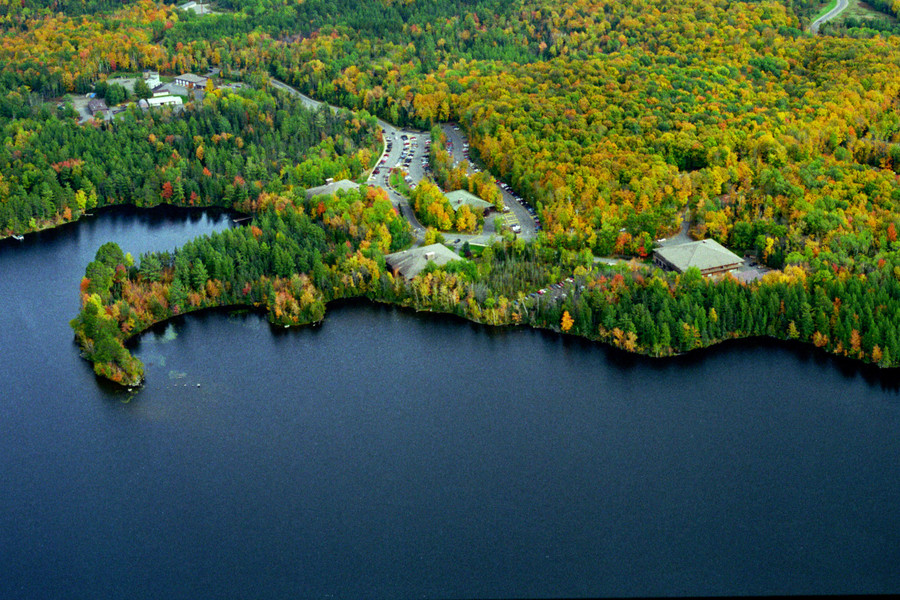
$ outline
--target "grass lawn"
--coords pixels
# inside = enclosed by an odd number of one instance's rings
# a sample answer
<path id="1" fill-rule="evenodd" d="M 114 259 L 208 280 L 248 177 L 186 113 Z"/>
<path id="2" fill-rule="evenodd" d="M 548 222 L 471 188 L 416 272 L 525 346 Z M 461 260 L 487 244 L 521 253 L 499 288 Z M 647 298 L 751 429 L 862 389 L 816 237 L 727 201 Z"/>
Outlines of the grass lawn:
<path id="1" fill-rule="evenodd" d="M 823 7 L 816 15 L 812 17 L 810 22 L 813 22 L 826 14 L 831 10 L 837 5 L 837 0 L 831 0 L 828 4 Z"/>
<path id="2" fill-rule="evenodd" d="M 394 168 L 391 173 L 389 178 L 389 182 L 392 187 L 402 195 L 409 198 L 411 194 L 411 191 L 399 169 Z"/>
<path id="3" fill-rule="evenodd" d="M 477 244 L 472 244 L 470 243 L 469 247 L 473 257 L 477 257 L 482 254 L 486 246 Z"/>
<path id="4" fill-rule="evenodd" d="M 840 16 L 840 20 L 849 17 L 854 17 L 860 19 L 883 19 L 895 24 L 898 20 L 893 16 L 889 14 L 881 12 L 875 9 L 861 0 L 849 0 L 849 6 Z"/>

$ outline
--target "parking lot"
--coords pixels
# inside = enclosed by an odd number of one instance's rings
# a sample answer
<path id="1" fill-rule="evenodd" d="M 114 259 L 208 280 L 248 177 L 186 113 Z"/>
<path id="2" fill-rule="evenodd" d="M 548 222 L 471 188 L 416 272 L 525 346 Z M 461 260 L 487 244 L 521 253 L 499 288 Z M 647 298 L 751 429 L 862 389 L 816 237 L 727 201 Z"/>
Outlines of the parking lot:
<path id="1" fill-rule="evenodd" d="M 409 212 L 410 219 L 417 233 L 421 226 L 410 211 L 403 211 L 406 201 L 398 192 L 390 186 L 390 175 L 393 169 L 399 168 L 404 174 L 406 182 L 410 189 L 414 189 L 422 179 L 431 175 L 428 163 L 431 141 L 429 132 L 397 128 L 380 121 L 385 147 L 384 151 L 369 177 L 369 183 L 382 187 L 388 190 L 394 204 L 404 213 Z M 540 222 L 533 209 L 525 204 L 505 183 L 494 181 L 502 195 L 506 209 L 496 215 L 500 220 L 501 226 L 527 239 L 531 239 L 540 228 Z M 469 160 L 468 144 L 458 126 L 446 123 L 443 127 L 448 139 L 448 150 L 457 163 L 462 160 Z M 485 219 L 484 229 L 480 236 L 489 236 L 495 232 L 495 217 Z M 480 171 L 470 161 L 469 170 L 470 175 Z"/>
<path id="2" fill-rule="evenodd" d="M 387 186 L 391 170 L 398 167 L 407 173 L 406 179 L 409 186 L 414 187 L 428 173 L 427 158 L 427 153 L 430 142 L 428 134 L 414 131 L 384 128 L 385 151 L 381 159 L 375 168 L 370 179 Z"/>
<path id="3" fill-rule="evenodd" d="M 509 212 L 502 214 L 504 225 L 516 234 L 528 239 L 533 238 L 541 227 L 539 218 L 534 210 L 506 184 L 501 182 L 496 182 L 501 192 L 505 206 L 509 208 Z M 477 159 L 472 157 L 466 137 L 457 124 L 451 123 L 446 123 L 441 126 L 448 141 L 448 148 L 455 165 L 464 160 L 469 161 L 469 174 L 480 172 Z"/>

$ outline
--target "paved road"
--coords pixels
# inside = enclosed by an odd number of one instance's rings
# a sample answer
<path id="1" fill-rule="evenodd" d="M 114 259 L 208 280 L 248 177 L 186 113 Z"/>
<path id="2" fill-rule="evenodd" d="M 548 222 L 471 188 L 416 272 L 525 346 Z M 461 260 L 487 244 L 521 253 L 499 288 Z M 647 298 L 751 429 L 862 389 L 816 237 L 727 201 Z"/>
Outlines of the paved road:
<path id="1" fill-rule="evenodd" d="M 421 139 L 416 150 L 421 153 L 428 135 L 422 131 L 414 133 L 408 130 L 402 130 L 378 118 L 378 124 L 383 131 L 384 149 L 375 168 L 370 173 L 368 184 L 380 187 L 386 191 L 390 200 L 400 214 L 410 222 L 413 234 L 419 242 L 424 240 L 425 229 L 417 219 L 408 200 L 389 185 L 388 179 L 391 168 L 399 163 L 404 146 L 401 136 L 411 134 Z M 301 93 L 294 88 L 274 78 L 270 78 L 271 84 L 275 87 L 300 98 L 303 105 L 308 108 L 316 110 L 325 103 L 313 99 Z M 340 109 L 332 105 L 328 105 L 333 112 L 337 113 Z M 421 181 L 422 174 L 420 168 L 416 173 Z"/>
<path id="2" fill-rule="evenodd" d="M 521 199 L 499 180 L 497 184 L 501 192 L 505 204 L 511 211 L 502 217 L 508 226 L 518 224 L 521 228 L 521 232 L 517 235 L 527 241 L 534 239 L 537 233 L 537 223 L 536 218 L 523 203 Z M 469 162 L 469 173 L 472 174 L 480 170 L 469 154 L 468 147 L 468 140 L 457 124 L 453 123 L 444 123 L 442 128 L 450 144 L 449 150 L 455 164 L 465 160 Z M 492 222 L 489 227 L 493 229 Z"/>
<path id="3" fill-rule="evenodd" d="M 425 229 L 415 216 L 407 198 L 403 196 L 391 187 L 388 180 L 391 169 L 400 166 L 409 173 L 409 184 L 414 187 L 429 173 L 423 160 L 427 158 L 427 145 L 430 139 L 430 134 L 424 131 L 398 128 L 388 122 L 378 119 L 378 124 L 383 132 L 384 150 L 375 167 L 370 174 L 368 184 L 378 186 L 385 190 L 398 212 L 410 222 L 413 233 L 419 242 L 424 240 Z M 504 199 L 522 225 L 521 237 L 527 240 L 533 239 L 536 234 L 535 222 L 525 207 L 515 199 L 511 193 L 501 187 Z M 447 244 L 459 247 L 465 242 L 486 245 L 490 244 L 494 238 L 493 217 L 488 217 L 483 233 L 474 235 L 449 232 L 444 234 Z M 271 77 L 270 83 L 275 87 L 300 98 L 305 107 L 318 109 L 323 103 L 306 96 L 294 88 Z M 461 159 L 467 141 L 463 134 L 452 125 L 446 125 L 452 135 L 447 138 L 453 140 L 455 157 L 458 150 Z M 332 111 L 337 112 L 340 108 L 329 105 Z"/>
<path id="4" fill-rule="evenodd" d="M 292 95 L 297 96 L 301 99 L 302 104 L 308 108 L 315 110 L 324 103 L 315 100 L 301 93 L 294 88 L 280 81 L 270 77 L 270 82 L 275 88 L 280 89 Z M 338 112 L 339 108 L 329 105 L 334 113 Z"/>
<path id="5" fill-rule="evenodd" d="M 848 7 L 849 0 L 838 0 L 837 6 L 821 17 L 815 20 L 810 26 L 809 31 L 814 34 L 818 34 L 819 29 L 822 24 L 835 18 Z"/>
<path id="6" fill-rule="evenodd" d="M 690 222 L 690 216 L 689 211 L 685 211 L 680 231 L 676 234 L 666 239 L 657 240 L 656 244 L 662 247 L 669 246 L 673 246 L 688 243 L 692 241 L 688 233 Z"/>

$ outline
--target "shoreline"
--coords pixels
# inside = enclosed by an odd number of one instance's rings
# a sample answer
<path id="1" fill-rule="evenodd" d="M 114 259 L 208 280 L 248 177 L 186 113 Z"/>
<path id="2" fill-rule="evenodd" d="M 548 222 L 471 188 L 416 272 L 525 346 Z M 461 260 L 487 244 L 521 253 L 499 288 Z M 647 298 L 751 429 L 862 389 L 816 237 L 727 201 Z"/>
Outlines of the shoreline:
<path id="1" fill-rule="evenodd" d="M 598 336 L 588 336 L 563 332 L 560 328 L 548 327 L 530 323 L 504 323 L 492 324 L 452 312 L 400 302 L 363 294 L 361 295 L 335 298 L 325 302 L 326 314 L 319 320 L 293 324 L 285 324 L 266 318 L 268 311 L 264 306 L 257 304 L 227 304 L 219 306 L 204 306 L 156 321 L 139 331 L 133 332 L 121 341 L 129 353 L 140 343 L 141 337 L 156 328 L 167 325 L 179 318 L 215 312 L 229 313 L 239 311 L 252 312 L 267 320 L 272 328 L 319 327 L 327 320 L 329 307 L 339 309 L 341 304 L 370 304 L 384 306 L 418 315 L 432 315 L 436 318 L 450 318 L 493 330 L 526 330 L 559 336 L 561 339 L 600 346 L 619 355 L 622 359 L 646 359 L 660 363 L 670 360 L 687 360 L 702 359 L 704 354 L 719 346 L 744 343 L 759 344 L 772 344 L 838 362 L 837 368 L 866 372 L 874 376 L 900 375 L 900 367 L 883 367 L 876 363 L 841 354 L 830 352 L 811 343 L 793 339 L 785 339 L 769 335 L 751 335 L 739 334 L 731 337 L 715 340 L 708 344 L 685 351 L 659 355 L 637 350 L 630 351 Z M 142 376 L 139 382 L 117 382 L 98 373 L 99 378 L 123 388 L 139 389 L 145 383 L 146 377 Z M 86 357 L 80 347 L 82 357 L 93 366 L 97 364 Z"/>

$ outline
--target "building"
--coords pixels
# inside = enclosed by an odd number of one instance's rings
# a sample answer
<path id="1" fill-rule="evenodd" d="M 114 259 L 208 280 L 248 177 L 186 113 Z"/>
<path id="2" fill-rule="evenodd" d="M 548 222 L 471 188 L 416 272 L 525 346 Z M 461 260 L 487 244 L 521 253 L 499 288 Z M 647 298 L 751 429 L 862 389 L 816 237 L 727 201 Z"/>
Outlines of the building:
<path id="1" fill-rule="evenodd" d="M 88 103 L 88 110 L 92 116 L 96 116 L 99 112 L 101 116 L 104 116 L 108 113 L 109 109 L 104 99 L 98 98 L 92 98 Z"/>
<path id="2" fill-rule="evenodd" d="M 183 103 L 181 97 L 170 95 L 154 95 L 153 97 L 146 99 L 142 99 L 138 101 L 138 106 L 145 110 L 155 107 L 164 106 L 180 107 Z"/>
<path id="3" fill-rule="evenodd" d="M 144 80 L 147 85 L 151 90 L 156 87 L 161 85 L 161 82 L 158 71 L 145 70 L 142 74 Z"/>
<path id="4" fill-rule="evenodd" d="M 329 178 L 325 185 L 307 189 L 305 197 L 310 198 L 321 195 L 330 195 L 335 193 L 340 190 L 358 189 L 360 185 L 352 181 L 344 179 L 336 182 Z"/>
<path id="5" fill-rule="evenodd" d="M 191 73 L 185 73 L 174 78 L 174 83 L 188 89 L 204 89 L 209 77 L 196 75 Z"/>
<path id="6" fill-rule="evenodd" d="M 661 268 L 681 273 L 685 272 L 688 268 L 695 267 L 704 275 L 723 273 L 740 267 L 743 263 L 743 259 L 730 251 L 714 240 L 710 239 L 663 247 L 654 251 L 654 263 Z"/>
<path id="7" fill-rule="evenodd" d="M 192 11 L 199 15 L 208 14 L 219 14 L 221 13 L 216 13 L 209 9 L 208 5 L 202 2 L 197 2 L 192 0 L 184 4 L 177 6 L 178 9 L 188 11 Z"/>
<path id="8" fill-rule="evenodd" d="M 442 244 L 433 244 L 386 255 L 385 261 L 395 277 L 401 276 L 408 280 L 412 279 L 422 271 L 430 261 L 439 266 L 455 260 L 462 260 L 462 258 Z"/>
<path id="9" fill-rule="evenodd" d="M 445 195 L 455 212 L 464 204 L 468 204 L 472 209 L 481 209 L 486 213 L 494 208 L 493 205 L 464 190 L 459 190 L 447 193 Z"/>

